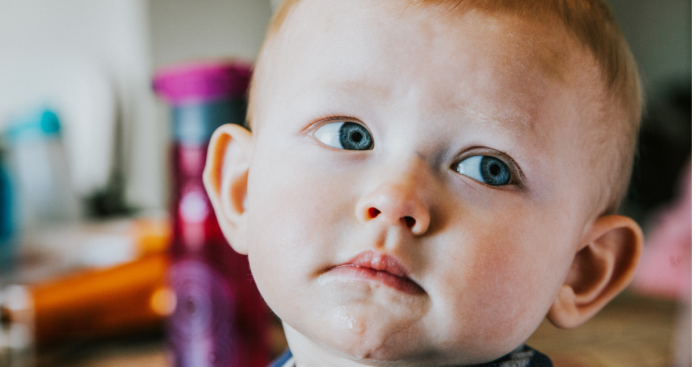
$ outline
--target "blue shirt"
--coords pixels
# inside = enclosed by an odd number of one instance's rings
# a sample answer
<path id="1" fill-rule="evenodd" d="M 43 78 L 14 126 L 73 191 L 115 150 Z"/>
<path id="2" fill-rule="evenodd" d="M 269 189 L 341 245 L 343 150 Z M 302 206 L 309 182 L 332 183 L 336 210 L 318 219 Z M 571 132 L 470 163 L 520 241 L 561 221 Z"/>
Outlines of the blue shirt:
<path id="1" fill-rule="evenodd" d="M 545 355 L 526 345 L 523 345 L 510 353 L 494 361 L 479 365 L 476 367 L 553 367 L 551 360 Z M 268 367 L 295 367 L 294 359 L 290 350 L 288 349 Z"/>

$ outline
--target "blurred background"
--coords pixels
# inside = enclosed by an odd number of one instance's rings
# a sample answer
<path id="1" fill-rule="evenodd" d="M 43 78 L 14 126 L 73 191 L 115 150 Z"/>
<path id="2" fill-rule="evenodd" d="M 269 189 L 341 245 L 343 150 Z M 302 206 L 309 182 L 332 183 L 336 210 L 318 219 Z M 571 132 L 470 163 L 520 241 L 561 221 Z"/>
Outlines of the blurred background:
<path id="1" fill-rule="evenodd" d="M 183 62 L 227 58 L 242 66 L 253 64 L 277 0 L 0 0 L 0 305 L 4 304 L 0 334 L 0 366 L 21 365 L 52 366 L 167 366 L 173 364 L 165 319 L 181 306 L 167 284 L 167 270 L 172 264 L 159 255 L 169 252 L 173 232 L 169 212 L 173 193 L 171 146 L 173 140 L 172 103 L 156 97 L 152 82 L 157 70 Z M 691 365 L 691 222 L 692 60 L 692 3 L 687 0 L 609 0 L 615 15 L 637 60 L 644 81 L 646 105 L 634 175 L 622 212 L 636 219 L 647 232 L 647 246 L 636 283 L 588 324 L 574 331 L 557 331 L 545 322 L 529 343 L 550 355 L 558 366 L 646 366 Z M 139 289 L 147 306 L 125 308 L 123 318 L 87 327 L 55 312 L 58 303 L 88 312 L 74 304 L 100 304 L 91 298 L 101 297 L 112 303 L 137 296 Z M 284 348 L 283 337 L 273 317 L 269 315 L 266 334 L 269 359 Z M 37 320 L 58 319 L 54 334 L 36 326 Z M 113 289 L 112 293 L 99 295 L 97 289 Z M 103 303 L 91 311 L 106 309 Z"/>

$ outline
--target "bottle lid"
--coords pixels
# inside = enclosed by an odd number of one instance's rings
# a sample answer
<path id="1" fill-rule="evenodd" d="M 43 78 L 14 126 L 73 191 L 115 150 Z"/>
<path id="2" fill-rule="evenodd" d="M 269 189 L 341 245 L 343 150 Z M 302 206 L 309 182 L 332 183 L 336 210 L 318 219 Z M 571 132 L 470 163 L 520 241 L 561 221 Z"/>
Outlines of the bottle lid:
<path id="1" fill-rule="evenodd" d="M 13 142 L 52 137 L 59 136 L 61 131 L 61 124 L 58 116 L 51 108 L 39 108 L 27 112 L 23 114 L 18 115 L 11 119 L 7 133 L 8 138 Z"/>
<path id="2" fill-rule="evenodd" d="M 201 61 L 178 64 L 162 68 L 156 72 L 153 83 L 153 88 L 157 94 L 173 105 L 207 102 L 230 97 L 244 97 L 251 78 L 251 65 L 237 60 L 213 60 L 211 61 Z"/>

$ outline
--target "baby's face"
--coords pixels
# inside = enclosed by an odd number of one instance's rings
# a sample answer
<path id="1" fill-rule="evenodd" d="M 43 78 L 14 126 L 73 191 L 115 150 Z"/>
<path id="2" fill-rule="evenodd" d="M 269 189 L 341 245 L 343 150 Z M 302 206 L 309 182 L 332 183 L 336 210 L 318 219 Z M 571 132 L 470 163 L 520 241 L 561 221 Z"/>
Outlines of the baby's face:
<path id="1" fill-rule="evenodd" d="M 592 78 L 588 58 L 561 33 L 518 20 L 472 12 L 462 16 L 445 15 L 438 9 L 411 10 L 399 2 L 303 0 L 271 46 L 261 78 L 253 130 L 253 148 L 246 201 L 248 253 L 254 277 L 263 296 L 284 323 L 291 348 L 325 358 L 339 358 L 419 363 L 475 363 L 495 359 L 522 344 L 541 322 L 562 285 L 591 215 L 592 174 L 583 132 L 592 123 L 592 85 L 602 85 Z"/>

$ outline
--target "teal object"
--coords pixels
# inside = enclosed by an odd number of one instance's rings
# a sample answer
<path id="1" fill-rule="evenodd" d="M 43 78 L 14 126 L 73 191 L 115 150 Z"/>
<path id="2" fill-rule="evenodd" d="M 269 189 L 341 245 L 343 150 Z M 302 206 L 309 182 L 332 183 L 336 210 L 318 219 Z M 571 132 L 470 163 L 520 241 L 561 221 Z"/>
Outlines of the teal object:
<path id="1" fill-rule="evenodd" d="M 18 115 L 11 119 L 9 127 L 5 134 L 10 142 L 15 142 L 29 140 L 39 138 L 43 138 L 59 136 L 61 131 L 61 126 L 59 118 L 56 112 L 49 108 L 40 108 L 24 114 Z"/>
<path id="2" fill-rule="evenodd" d="M 12 183 L 7 164 L 6 156 L 4 151 L 0 151 L 0 269 L 5 270 L 11 270 L 16 254 L 16 239 L 15 232 L 16 224 L 14 220 L 14 205 Z"/>
<path id="3" fill-rule="evenodd" d="M 61 125 L 58 114 L 49 107 L 41 106 L 16 115 L 10 118 L 8 127 L 3 133 L 2 146 L 0 146 L 0 273 L 11 271 L 17 252 L 18 238 L 17 234 L 22 221 L 18 217 L 19 207 L 22 203 L 17 196 L 20 181 L 16 171 L 12 169 L 9 155 L 20 147 L 33 147 L 37 144 L 42 145 L 46 142 L 60 139 Z M 51 181 L 42 184 L 47 185 L 56 184 Z"/>

